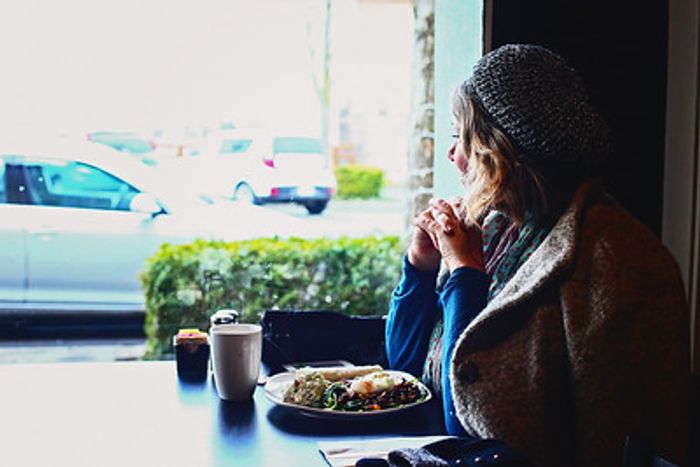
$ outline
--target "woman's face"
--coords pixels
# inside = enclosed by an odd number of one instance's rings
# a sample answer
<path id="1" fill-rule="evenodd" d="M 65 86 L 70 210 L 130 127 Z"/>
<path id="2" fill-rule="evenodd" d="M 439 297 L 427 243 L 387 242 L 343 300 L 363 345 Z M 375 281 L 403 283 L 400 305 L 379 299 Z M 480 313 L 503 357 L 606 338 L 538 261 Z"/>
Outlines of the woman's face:
<path id="1" fill-rule="evenodd" d="M 453 129 L 452 142 L 447 155 L 449 160 L 455 165 L 461 176 L 465 176 L 468 166 L 468 155 L 465 150 L 465 145 L 462 136 L 463 134 L 461 125 L 455 120 L 453 120 L 452 125 Z"/>

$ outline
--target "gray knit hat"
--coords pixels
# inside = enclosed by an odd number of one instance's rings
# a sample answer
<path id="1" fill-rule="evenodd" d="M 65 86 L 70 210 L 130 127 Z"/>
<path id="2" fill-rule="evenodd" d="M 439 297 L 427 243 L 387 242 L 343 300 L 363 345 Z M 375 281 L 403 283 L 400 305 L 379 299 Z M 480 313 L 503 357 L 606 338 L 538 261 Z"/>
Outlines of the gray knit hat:
<path id="1" fill-rule="evenodd" d="M 522 156 L 535 166 L 579 170 L 594 172 L 613 154 L 610 133 L 601 116 L 592 108 L 582 81 L 577 72 L 566 64 L 561 58 L 543 47 L 519 44 L 502 46 L 482 57 L 476 65 L 472 76 L 467 83 L 468 90 L 481 104 L 484 109 L 510 138 Z"/>

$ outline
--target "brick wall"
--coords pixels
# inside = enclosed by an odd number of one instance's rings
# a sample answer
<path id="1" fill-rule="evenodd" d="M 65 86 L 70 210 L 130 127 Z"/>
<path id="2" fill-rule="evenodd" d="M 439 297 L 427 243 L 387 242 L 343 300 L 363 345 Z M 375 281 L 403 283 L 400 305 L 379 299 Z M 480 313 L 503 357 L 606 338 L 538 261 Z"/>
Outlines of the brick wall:
<path id="1" fill-rule="evenodd" d="M 434 130 L 434 0 L 415 0 L 414 8 L 415 22 L 414 68 L 412 118 L 412 125 L 413 131 L 409 146 L 408 163 L 408 208 L 406 212 L 406 234 L 411 232 L 413 218 L 426 207 L 433 194 Z"/>

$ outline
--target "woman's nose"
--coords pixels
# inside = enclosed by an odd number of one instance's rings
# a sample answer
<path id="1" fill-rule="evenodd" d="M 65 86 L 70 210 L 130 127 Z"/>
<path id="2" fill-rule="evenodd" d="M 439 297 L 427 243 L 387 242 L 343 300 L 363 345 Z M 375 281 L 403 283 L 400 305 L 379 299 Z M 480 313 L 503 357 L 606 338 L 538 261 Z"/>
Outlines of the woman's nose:
<path id="1" fill-rule="evenodd" d="M 447 156 L 450 161 L 453 162 L 454 162 L 454 156 L 456 148 L 456 142 L 453 142 L 448 150 Z"/>

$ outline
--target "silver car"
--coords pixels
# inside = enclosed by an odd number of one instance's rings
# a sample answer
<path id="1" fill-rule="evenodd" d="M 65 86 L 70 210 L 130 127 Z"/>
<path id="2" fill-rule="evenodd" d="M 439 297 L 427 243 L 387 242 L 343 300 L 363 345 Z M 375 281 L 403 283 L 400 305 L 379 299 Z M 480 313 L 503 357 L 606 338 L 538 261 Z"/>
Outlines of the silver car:
<path id="1" fill-rule="evenodd" d="M 193 180 L 170 180 L 156 169 L 96 143 L 59 141 L 37 146 L 0 144 L 0 293 L 0 313 L 41 311 L 52 310 L 110 312 L 144 310 L 144 303 L 139 278 L 147 259 L 164 242 L 184 243 L 197 238 L 233 240 L 261 237 L 298 235 L 301 231 L 299 221 L 285 214 L 250 205 L 214 200 L 187 191 Z"/>

